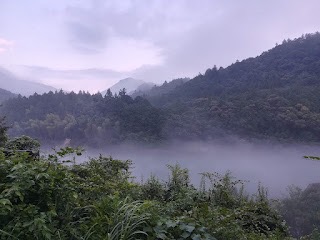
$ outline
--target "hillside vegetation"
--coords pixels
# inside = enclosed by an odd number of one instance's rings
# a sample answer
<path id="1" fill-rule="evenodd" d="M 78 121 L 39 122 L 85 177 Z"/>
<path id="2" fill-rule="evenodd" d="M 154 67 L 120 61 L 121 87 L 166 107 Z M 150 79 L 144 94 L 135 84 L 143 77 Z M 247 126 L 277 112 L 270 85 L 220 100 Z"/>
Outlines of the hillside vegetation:
<path id="1" fill-rule="evenodd" d="M 188 169 L 182 168 L 178 165 L 168 166 L 170 177 L 165 181 L 158 180 L 155 176 L 151 176 L 146 182 L 140 183 L 133 182 L 130 174 L 131 162 L 116 160 L 109 157 L 100 156 L 82 164 L 76 164 L 72 154 L 81 155 L 81 150 L 66 148 L 39 160 L 32 158 L 28 154 L 19 152 L 7 156 L 4 151 L 0 153 L 0 239 L 21 239 L 25 240 L 40 239 L 108 240 L 161 239 L 201 239 L 206 240 L 261 239 L 286 239 L 288 235 L 287 227 L 276 210 L 272 208 L 263 188 L 259 188 L 256 194 L 251 196 L 244 193 L 242 182 L 235 179 L 228 172 L 225 176 L 214 173 L 204 173 L 201 188 L 197 190 L 189 181 Z"/>
<path id="2" fill-rule="evenodd" d="M 152 99 L 153 97 L 158 98 L 156 97 L 162 96 L 171 92 L 177 87 L 182 85 L 186 82 L 190 80 L 189 78 L 178 78 L 180 79 L 175 79 L 169 82 L 165 81 L 162 85 L 158 86 L 154 85 L 144 89 L 139 88 L 130 95 L 133 97 L 142 96 L 152 101 Z"/>
<path id="3" fill-rule="evenodd" d="M 98 94 L 92 95 L 83 92 L 77 93 L 53 92 L 8 100 L 1 109 L 2 114 L 6 115 L 12 127 L 11 135 L 27 134 L 44 141 L 52 141 L 70 138 L 77 142 L 95 145 L 126 141 L 153 142 L 166 139 L 209 139 L 221 137 L 230 134 L 244 137 L 267 138 L 295 141 L 320 142 L 320 33 L 304 35 L 297 39 L 285 41 L 281 44 L 255 58 L 250 58 L 243 61 L 237 62 L 226 68 L 219 68 L 215 67 L 192 79 L 178 79 L 154 88 L 135 98 L 126 95 L 126 90 L 121 90 L 119 94 L 107 91 L 105 96 Z"/>
<path id="4" fill-rule="evenodd" d="M 7 117 L 7 121 L 12 124 L 11 135 L 28 135 L 36 138 L 45 143 L 54 143 L 70 138 L 73 143 L 77 145 L 81 144 L 98 146 L 108 143 L 118 143 L 125 140 L 130 141 L 156 141 L 160 139 L 161 130 L 164 122 L 160 111 L 154 107 L 146 100 L 140 97 L 133 99 L 127 95 L 122 91 L 114 96 L 111 92 L 103 98 L 101 94 L 92 95 L 88 93 L 81 92 L 77 94 L 76 93 L 52 92 L 41 95 L 33 95 L 28 98 L 24 97 L 20 97 L 7 101 L 2 108 L 3 113 Z"/>
<path id="5" fill-rule="evenodd" d="M 11 92 L 4 89 L 0 88 L 0 103 L 11 98 L 17 97 L 17 95 Z"/>
<path id="6" fill-rule="evenodd" d="M 169 115 L 165 130 L 166 134 L 185 138 L 204 137 L 213 137 L 219 133 L 219 129 L 224 129 L 235 134 L 268 138 L 273 137 L 277 138 L 310 141 L 320 141 L 320 133 L 320 33 L 306 35 L 294 40 L 286 40 L 281 44 L 255 58 L 250 58 L 243 61 L 237 62 L 226 68 L 219 68 L 215 67 L 176 88 L 172 91 L 149 99 L 156 106 L 163 108 Z"/>

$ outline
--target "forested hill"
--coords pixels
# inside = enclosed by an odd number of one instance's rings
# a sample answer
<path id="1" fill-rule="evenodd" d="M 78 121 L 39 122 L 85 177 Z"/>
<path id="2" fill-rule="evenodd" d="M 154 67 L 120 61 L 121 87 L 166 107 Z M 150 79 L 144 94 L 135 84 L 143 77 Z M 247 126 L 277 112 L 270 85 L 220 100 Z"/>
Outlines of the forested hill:
<path id="1" fill-rule="evenodd" d="M 40 95 L 35 94 L 29 97 L 19 97 L 6 101 L 0 109 L 2 115 L 6 115 L 8 124 L 11 126 L 10 132 L 12 136 L 28 135 L 38 139 L 43 143 L 62 143 L 65 139 L 70 138 L 73 145 L 85 145 L 100 146 L 109 143 L 113 144 L 124 141 L 155 141 L 159 140 L 164 121 L 160 110 L 156 109 L 146 100 L 140 97 L 133 99 L 122 91 L 117 95 L 109 94 L 104 97 L 100 94 L 92 95 L 81 91 L 77 94 L 72 92 L 68 93 L 61 91 L 56 93 L 51 92 Z"/>
<path id="2" fill-rule="evenodd" d="M 17 95 L 9 91 L 5 90 L 1 88 L 0 89 L 0 103 L 8 99 L 16 97 Z"/>
<path id="3" fill-rule="evenodd" d="M 173 102 L 180 99 L 184 100 L 193 98 L 214 97 L 228 98 L 240 94 L 254 91 L 277 90 L 283 92 L 306 88 L 309 96 L 309 90 L 320 87 L 320 33 L 308 34 L 294 40 L 286 40 L 281 44 L 255 58 L 250 58 L 233 64 L 226 68 L 219 68 L 215 67 L 206 71 L 204 75 L 200 75 L 180 86 L 166 96 L 160 104 L 161 105 Z M 319 109 L 320 105 L 318 101 L 310 103 Z M 311 91 L 313 94 L 317 91 Z M 161 98 L 165 97 L 162 94 Z"/>
<path id="4" fill-rule="evenodd" d="M 308 34 L 293 40 L 286 40 L 281 44 L 255 58 L 250 58 L 243 61 L 237 62 L 226 68 L 213 68 L 178 87 L 169 93 L 147 98 L 156 106 L 165 108 L 170 114 L 170 121 L 173 122 L 167 125 L 176 127 L 168 129 L 168 133 L 174 133 L 184 137 L 208 136 L 216 134 L 216 129 L 227 129 L 233 133 L 252 136 L 319 141 L 320 136 L 320 33 L 315 34 Z"/>
<path id="5" fill-rule="evenodd" d="M 183 84 L 191 79 L 187 78 L 178 78 L 180 79 L 175 79 L 169 82 L 165 81 L 162 85 L 159 86 L 155 85 L 148 88 L 143 89 L 139 89 L 135 91 L 131 94 L 132 97 L 141 96 L 148 98 L 150 98 L 164 95 L 169 93 L 179 86 L 183 85 Z"/>
<path id="6" fill-rule="evenodd" d="M 168 139 L 211 139 L 231 134 L 246 137 L 281 139 L 297 141 L 314 142 L 320 142 L 320 33 L 306 35 L 294 40 L 288 40 L 255 58 L 251 58 L 234 64 L 226 68 L 216 68 L 208 69 L 204 75 L 200 75 L 188 81 L 177 81 L 153 88 L 149 95 L 145 94 L 146 98 L 138 97 L 134 99 L 122 91 L 114 95 L 109 92 L 105 97 L 100 94 L 52 92 L 41 95 L 36 94 L 28 98 L 20 97 L 6 101 L 0 109 L 12 126 L 11 133 L 15 135 L 26 134 L 44 141 L 62 141 L 66 138 L 71 138 L 73 142 L 96 145 L 130 140 L 147 142 Z"/>

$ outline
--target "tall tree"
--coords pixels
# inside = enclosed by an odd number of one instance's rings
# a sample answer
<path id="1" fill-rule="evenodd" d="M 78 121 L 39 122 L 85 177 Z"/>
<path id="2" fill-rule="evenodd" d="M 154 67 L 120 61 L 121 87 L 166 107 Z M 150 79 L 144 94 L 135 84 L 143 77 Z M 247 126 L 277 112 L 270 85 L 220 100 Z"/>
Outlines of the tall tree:
<path id="1" fill-rule="evenodd" d="M 3 147 L 5 144 L 7 140 L 7 133 L 8 127 L 5 122 L 5 117 L 0 117 L 0 147 Z"/>

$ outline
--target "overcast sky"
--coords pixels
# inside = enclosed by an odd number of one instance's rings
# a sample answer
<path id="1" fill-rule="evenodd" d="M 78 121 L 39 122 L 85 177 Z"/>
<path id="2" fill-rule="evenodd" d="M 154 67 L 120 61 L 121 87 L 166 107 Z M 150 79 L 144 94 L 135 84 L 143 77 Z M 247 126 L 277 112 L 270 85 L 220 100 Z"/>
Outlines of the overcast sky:
<path id="1" fill-rule="evenodd" d="M 19 76 L 67 90 L 76 90 L 84 89 L 92 92 L 105 89 L 124 77 L 133 77 L 158 83 L 178 77 L 192 77 L 215 65 L 225 67 L 238 60 L 256 56 L 282 42 L 283 39 L 299 37 L 303 34 L 320 31 L 320 1 L 316 0 L 230 0 L 226 1 L 202 0 L 48 0 L 31 0 L 27 1 L 15 0 L 0 0 L 0 66 L 8 68 Z"/>

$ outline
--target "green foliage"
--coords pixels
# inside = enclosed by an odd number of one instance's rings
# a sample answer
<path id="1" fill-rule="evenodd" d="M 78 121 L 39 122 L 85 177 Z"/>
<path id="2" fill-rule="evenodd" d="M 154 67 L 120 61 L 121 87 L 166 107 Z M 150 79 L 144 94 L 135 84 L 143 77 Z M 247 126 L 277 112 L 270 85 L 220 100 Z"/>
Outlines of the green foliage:
<path id="1" fill-rule="evenodd" d="M 71 139 L 74 144 L 79 145 L 83 144 L 95 146 L 99 146 L 109 143 L 116 143 L 126 141 L 153 142 L 161 138 L 161 132 L 164 120 L 163 114 L 146 100 L 140 97 L 133 99 L 122 90 L 119 95 L 114 95 L 110 93 L 103 97 L 99 94 L 92 95 L 88 93 L 78 92 L 80 93 L 51 92 L 41 95 L 36 94 L 27 98 L 19 96 L 19 97 L 6 101 L 1 111 L 7 116 L 9 122 L 13 125 L 10 134 L 14 136 L 23 135 L 27 135 L 40 140 L 42 142 L 55 144 L 60 142 L 61 143 L 66 139 Z"/>
<path id="2" fill-rule="evenodd" d="M 141 197 L 147 197 L 156 201 L 160 209 L 149 209 L 153 216 L 152 227 L 148 229 L 149 235 L 159 239 L 258 239 L 285 239 L 287 235 L 287 229 L 284 223 L 278 214 L 271 206 L 264 188 L 259 187 L 257 194 L 250 196 L 244 193 L 244 182 L 233 178 L 230 172 L 223 175 L 216 173 L 203 173 L 203 179 L 199 191 L 190 184 L 189 179 L 188 170 L 182 168 L 177 164 L 168 166 L 170 173 L 168 181 L 162 183 L 153 176 L 142 185 L 143 190 Z M 159 193 L 154 190 L 160 189 Z M 146 189 L 149 190 L 146 195 Z"/>
<path id="3" fill-rule="evenodd" d="M 7 140 L 7 134 L 8 126 L 6 124 L 5 119 L 4 117 L 0 117 L 0 147 L 3 147 L 5 144 Z"/>
<path id="4" fill-rule="evenodd" d="M 295 237 L 307 240 L 311 240 L 320 239 L 319 227 L 320 227 L 320 183 L 314 183 L 308 185 L 304 190 L 296 186 L 292 186 L 288 187 L 288 196 L 281 200 L 278 206 L 279 211 L 286 221 L 289 227 L 291 235 Z M 305 159 L 320 160 L 320 158 L 315 156 L 304 156 Z"/>
<path id="5" fill-rule="evenodd" d="M 12 150 L 28 150 L 39 151 L 40 147 L 40 143 L 38 141 L 31 138 L 27 136 L 23 136 L 12 139 L 10 139 L 5 145 L 5 149 Z"/>
<path id="6" fill-rule="evenodd" d="M 167 120 L 162 133 L 167 137 L 187 139 L 201 138 L 205 139 L 216 138 L 229 133 L 248 137 L 271 138 L 320 142 L 320 103 L 319 99 L 320 85 L 319 77 L 320 59 L 320 33 L 314 33 L 284 43 L 266 52 L 255 58 L 250 58 L 233 64 L 226 68 L 213 68 L 168 92 L 157 96 L 146 96 L 149 101 L 167 112 Z"/>
<path id="7" fill-rule="evenodd" d="M 71 173 L 64 166 L 44 161 L 26 161 L 25 155 L 17 153 L 17 154 L 9 157 L 8 159 L 2 156 L 0 163 L 2 169 L 0 191 L 0 200 L 10 207 L 6 213 L 0 215 L 0 229 L 19 239 L 49 239 L 54 236 L 57 230 L 65 228 L 71 218 L 73 209 L 79 206 L 76 200 L 76 186 Z"/>
<path id="8" fill-rule="evenodd" d="M 318 229 L 316 227 L 312 232 L 312 233 L 306 236 L 301 237 L 300 239 L 303 240 L 316 240 L 320 239 L 320 233 Z"/>
<path id="9" fill-rule="evenodd" d="M 156 226 L 151 229 L 156 239 L 178 239 L 201 240 L 199 239 L 206 240 L 217 240 L 209 234 L 207 228 L 203 227 L 198 224 L 195 224 L 195 220 L 187 217 L 180 217 L 174 220 L 169 219 L 165 219 L 165 218 L 158 222 Z"/>
<path id="10" fill-rule="evenodd" d="M 0 103 L 8 99 L 12 98 L 17 97 L 17 95 L 11 92 L 4 89 L 0 88 Z"/>
<path id="11" fill-rule="evenodd" d="M 35 161 L 22 152 L 17 152 L 13 155 L 0 154 L 0 239 L 91 239 L 96 240 L 105 239 L 109 240 L 128 239 L 260 239 L 284 239 L 288 236 L 286 227 L 277 213 L 272 207 L 263 188 L 259 188 L 257 195 L 250 196 L 243 193 L 243 182 L 234 179 L 230 172 L 225 175 L 204 173 L 203 177 L 210 181 L 197 190 L 190 182 L 188 170 L 181 167 L 177 164 L 168 166 L 170 174 L 167 181 L 160 181 L 153 175 L 144 183 L 134 183 L 130 172 L 131 162 L 116 160 L 110 157 L 99 156 L 81 164 L 76 164 L 75 156 L 81 155 L 81 149 L 64 148 L 54 153 Z"/>
<path id="12" fill-rule="evenodd" d="M 304 156 L 305 159 L 318 160 L 320 160 L 320 157 L 312 156 Z"/>
<path id="13" fill-rule="evenodd" d="M 224 176 L 218 173 L 211 173 L 205 172 L 207 173 L 202 173 L 201 189 L 204 196 L 209 199 L 215 204 L 220 206 L 224 206 L 229 208 L 233 208 L 238 206 L 244 201 L 248 201 L 248 197 L 244 193 L 244 182 L 240 180 L 236 180 L 232 177 L 231 172 L 227 172 Z M 209 183 L 206 182 L 210 182 L 208 187 L 205 186 Z"/>
<path id="14" fill-rule="evenodd" d="M 290 227 L 290 232 L 294 237 L 298 237 L 315 234 L 314 229 L 320 227 L 320 191 L 320 183 L 309 184 L 304 190 L 294 186 L 288 187 L 288 196 L 281 201 L 279 205 L 279 209 L 281 214 L 286 221 Z M 315 239 L 314 237 L 310 239 Z"/>
<path id="15" fill-rule="evenodd" d="M 165 188 L 161 182 L 160 181 L 156 176 L 152 174 L 147 180 L 144 184 L 141 185 L 141 195 L 143 199 L 151 200 L 155 200 L 162 201 L 164 196 Z"/>
<path id="16" fill-rule="evenodd" d="M 115 197 L 105 197 L 95 205 L 95 213 L 91 220 L 93 227 L 90 229 L 91 239 L 95 239 L 116 240 L 120 239 L 129 240 L 144 238 L 148 235 L 146 232 L 141 229 L 145 226 L 148 219 L 148 214 L 141 212 L 142 204 L 141 202 L 128 202 L 128 199 L 121 200 Z"/>
<path id="17" fill-rule="evenodd" d="M 29 161 L 25 154 L 17 153 L 13 156 L 7 157 L 2 153 L 0 163 L 0 201 L 1 205 L 0 218 L 0 227 L 3 231 L 4 236 L 8 234 L 19 239 L 32 239 L 36 238 L 41 239 L 70 239 L 82 231 L 73 227 L 86 220 L 89 213 L 93 212 L 89 204 L 94 202 L 109 191 L 122 189 L 118 187 L 124 185 L 122 178 L 125 178 L 123 171 L 127 171 L 127 163 L 107 158 L 92 159 L 87 167 L 82 166 L 66 166 L 62 164 L 66 161 L 66 154 L 74 153 L 79 154 L 79 151 L 67 148 L 38 161 Z M 79 171 L 79 169 L 85 169 L 85 171 Z M 101 172 L 94 172 L 99 169 Z M 97 168 L 97 163 L 101 163 Z M 107 184 L 103 184 L 105 180 Z"/>

